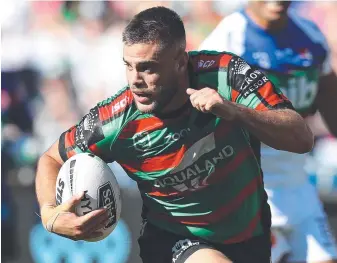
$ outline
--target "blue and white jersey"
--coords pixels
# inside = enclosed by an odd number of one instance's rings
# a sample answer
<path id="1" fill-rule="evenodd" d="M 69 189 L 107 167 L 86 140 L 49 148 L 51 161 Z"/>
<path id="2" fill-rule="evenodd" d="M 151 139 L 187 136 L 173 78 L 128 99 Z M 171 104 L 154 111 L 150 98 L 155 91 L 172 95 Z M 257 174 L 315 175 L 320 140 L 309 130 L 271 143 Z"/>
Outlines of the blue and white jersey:
<path id="1" fill-rule="evenodd" d="M 332 70 L 330 65 L 328 48 L 324 36 L 314 23 L 300 16 L 290 9 L 289 14 L 289 20 L 286 27 L 279 31 L 269 32 L 263 29 L 250 19 L 244 10 L 232 14 L 224 18 L 220 23 L 201 45 L 199 50 L 207 50 L 228 51 L 239 55 L 252 66 L 262 70 L 273 83 L 280 88 L 291 101 L 298 112 L 305 116 L 314 113 L 315 109 L 314 104 L 318 89 L 318 83 L 321 76 L 329 74 Z M 290 185 L 301 183 L 307 178 L 303 168 L 306 155 L 295 154 L 283 151 L 278 151 L 263 145 L 261 155 L 262 168 L 265 176 L 265 186 L 274 187 Z M 245 81 L 253 81 L 253 76 Z M 285 175 L 292 175 L 291 179 Z"/>

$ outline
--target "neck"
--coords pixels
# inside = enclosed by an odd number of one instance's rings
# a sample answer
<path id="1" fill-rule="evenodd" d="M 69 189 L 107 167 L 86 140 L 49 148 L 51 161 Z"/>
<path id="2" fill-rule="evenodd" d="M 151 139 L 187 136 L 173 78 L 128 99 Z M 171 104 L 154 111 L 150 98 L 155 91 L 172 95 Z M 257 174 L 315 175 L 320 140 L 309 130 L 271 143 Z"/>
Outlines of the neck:
<path id="1" fill-rule="evenodd" d="M 286 25 L 288 20 L 287 17 L 286 17 L 282 19 L 273 21 L 269 21 L 263 18 L 257 14 L 250 8 L 248 7 L 246 10 L 247 15 L 249 16 L 252 21 L 258 25 L 258 26 L 267 31 L 277 31 L 283 29 Z"/>

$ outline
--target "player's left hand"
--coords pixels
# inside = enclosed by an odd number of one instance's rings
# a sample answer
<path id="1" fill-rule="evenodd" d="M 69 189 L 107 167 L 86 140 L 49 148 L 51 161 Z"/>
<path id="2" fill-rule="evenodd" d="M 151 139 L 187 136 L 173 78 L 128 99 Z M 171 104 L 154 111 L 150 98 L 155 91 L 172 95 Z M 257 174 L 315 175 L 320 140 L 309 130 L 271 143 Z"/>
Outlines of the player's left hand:
<path id="1" fill-rule="evenodd" d="M 224 119 L 229 120 L 233 120 L 235 117 L 235 108 L 233 103 L 229 101 L 224 100 L 218 92 L 210 88 L 206 87 L 202 89 L 197 90 L 190 88 L 187 89 L 187 94 L 190 95 L 190 100 L 193 106 L 200 111 L 206 113 L 211 113 L 216 115 Z"/>

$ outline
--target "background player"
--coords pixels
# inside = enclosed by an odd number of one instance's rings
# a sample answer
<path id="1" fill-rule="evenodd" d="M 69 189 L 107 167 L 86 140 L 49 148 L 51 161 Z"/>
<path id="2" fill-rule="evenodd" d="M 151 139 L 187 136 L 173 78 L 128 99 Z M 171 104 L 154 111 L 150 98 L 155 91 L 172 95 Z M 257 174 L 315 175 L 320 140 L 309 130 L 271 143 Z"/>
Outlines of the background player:
<path id="1" fill-rule="evenodd" d="M 318 109 L 321 113 L 332 133 L 337 136 L 337 81 L 335 73 L 331 70 L 329 59 L 329 51 L 323 35 L 314 23 L 301 17 L 289 9 L 290 1 L 251 1 L 246 9 L 226 17 L 206 39 L 199 49 L 229 51 L 241 56 L 252 66 L 265 72 L 270 80 L 286 94 L 298 112 L 305 116 L 312 114 Z M 306 155 L 298 155 L 283 151 L 277 151 L 265 145 L 262 148 L 261 158 L 265 184 L 271 206 L 273 227 L 284 232 L 286 239 L 276 230 L 276 244 L 273 250 L 273 261 L 277 260 L 283 251 L 290 250 L 289 262 L 337 262 L 336 244 L 331 235 L 326 216 L 315 190 L 309 183 L 304 168 Z M 254 76 L 248 76 L 244 82 L 253 84 L 258 83 Z"/>

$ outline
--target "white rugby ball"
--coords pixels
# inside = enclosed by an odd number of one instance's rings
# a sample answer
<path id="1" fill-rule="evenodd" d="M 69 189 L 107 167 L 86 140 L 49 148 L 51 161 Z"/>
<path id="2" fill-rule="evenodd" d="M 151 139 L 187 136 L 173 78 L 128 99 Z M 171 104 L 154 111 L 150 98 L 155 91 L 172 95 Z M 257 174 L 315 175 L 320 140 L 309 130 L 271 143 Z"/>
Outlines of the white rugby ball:
<path id="1" fill-rule="evenodd" d="M 120 189 L 115 176 L 113 172 L 107 164 L 100 158 L 90 153 L 81 153 L 75 155 L 67 160 L 63 165 L 59 171 L 56 183 L 56 201 L 57 205 L 64 203 L 74 195 L 84 192 L 84 196 L 76 207 L 75 212 L 78 216 L 82 216 L 96 209 L 103 207 L 107 207 L 109 212 L 110 220 L 106 226 L 98 231 L 103 232 L 103 236 L 85 240 L 88 241 L 93 242 L 101 240 L 107 237 L 113 230 L 115 228 L 120 217 L 121 209 L 121 202 Z"/>

